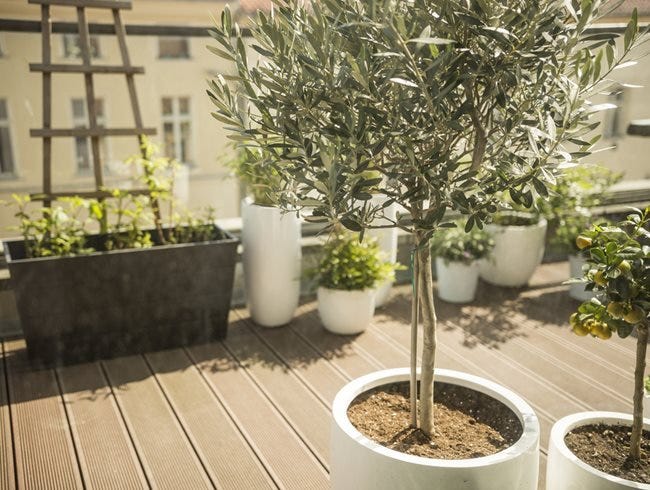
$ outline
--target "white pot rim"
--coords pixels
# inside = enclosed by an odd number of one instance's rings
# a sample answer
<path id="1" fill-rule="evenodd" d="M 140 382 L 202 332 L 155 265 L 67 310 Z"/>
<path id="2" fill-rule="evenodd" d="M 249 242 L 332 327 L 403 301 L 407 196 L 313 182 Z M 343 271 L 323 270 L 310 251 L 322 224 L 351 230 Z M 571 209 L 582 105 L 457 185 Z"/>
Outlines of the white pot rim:
<path id="1" fill-rule="evenodd" d="M 489 223 L 485 226 L 496 228 L 507 229 L 521 229 L 538 228 L 542 228 L 547 226 L 547 219 L 541 216 L 537 222 L 529 225 L 503 225 L 495 223 Z"/>
<path id="2" fill-rule="evenodd" d="M 491 396 L 498 395 L 496 399 L 502 402 L 519 417 L 523 429 L 521 437 L 511 446 L 493 455 L 467 459 L 437 459 L 406 454 L 383 446 L 361 434 L 351 423 L 347 416 L 347 410 L 351 402 L 361 393 L 377 386 L 410 379 L 410 368 L 395 368 L 374 372 L 355 379 L 343 387 L 338 393 L 333 403 L 332 410 L 335 423 L 353 439 L 370 450 L 391 458 L 414 464 L 433 467 L 448 467 L 464 468 L 489 466 L 513 459 L 524 452 L 536 448 L 540 429 L 538 420 L 532 408 L 520 397 L 506 388 L 484 378 L 453 370 L 435 368 L 435 381 L 463 386 Z"/>
<path id="3" fill-rule="evenodd" d="M 557 448 L 562 456 L 582 469 L 610 482 L 622 484 L 629 488 L 650 489 L 650 485 L 629 480 L 606 473 L 591 466 L 579 459 L 566 445 L 564 441 L 565 435 L 576 427 L 592 424 L 601 423 L 615 425 L 631 425 L 633 418 L 631 414 L 617 412 L 601 411 L 586 411 L 569 415 L 562 418 L 555 423 L 552 428 L 550 437 L 556 444 Z M 646 418 L 644 421 L 644 430 L 646 430 L 650 424 L 650 420 Z"/>

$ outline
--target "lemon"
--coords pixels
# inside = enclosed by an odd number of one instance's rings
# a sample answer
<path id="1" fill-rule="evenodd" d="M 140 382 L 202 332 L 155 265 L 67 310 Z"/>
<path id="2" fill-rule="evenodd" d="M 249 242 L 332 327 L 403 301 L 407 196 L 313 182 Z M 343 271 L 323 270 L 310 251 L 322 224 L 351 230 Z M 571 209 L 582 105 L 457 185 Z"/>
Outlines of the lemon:
<path id="1" fill-rule="evenodd" d="M 643 309 L 635 305 L 631 310 L 624 315 L 623 318 L 627 323 L 634 325 L 640 323 L 645 317 L 645 313 Z"/>
<path id="2" fill-rule="evenodd" d="M 585 326 L 587 325 L 583 324 L 578 323 L 574 325 L 572 329 L 573 333 L 577 335 L 582 337 L 586 336 L 589 332 L 589 329 Z"/>
<path id="3" fill-rule="evenodd" d="M 603 340 L 607 340 L 611 337 L 612 333 L 608 326 L 602 322 L 596 322 L 594 326 L 591 331 L 591 334 Z"/>
<path id="4" fill-rule="evenodd" d="M 622 274 L 626 274 L 630 272 L 631 268 L 630 264 L 627 260 L 623 260 L 617 267 L 617 268 Z"/>
<path id="5" fill-rule="evenodd" d="M 610 302 L 607 306 L 607 311 L 612 318 L 619 319 L 624 317 L 625 311 L 625 305 L 620 302 Z"/>
<path id="6" fill-rule="evenodd" d="M 605 276 L 604 275 L 603 271 L 599 270 L 594 274 L 593 279 L 593 281 L 600 286 L 604 286 L 603 287 L 607 285 L 607 280 Z"/>
<path id="7" fill-rule="evenodd" d="M 579 235 L 576 239 L 576 245 L 580 251 L 592 245 L 592 239 L 583 235 Z"/>

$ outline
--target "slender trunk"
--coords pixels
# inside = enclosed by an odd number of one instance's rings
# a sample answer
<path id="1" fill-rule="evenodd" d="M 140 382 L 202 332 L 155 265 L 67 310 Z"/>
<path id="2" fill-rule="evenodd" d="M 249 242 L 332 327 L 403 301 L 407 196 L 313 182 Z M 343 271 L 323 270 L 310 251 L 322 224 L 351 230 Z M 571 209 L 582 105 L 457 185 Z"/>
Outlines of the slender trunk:
<path id="1" fill-rule="evenodd" d="M 437 321 L 433 298 L 432 262 L 429 245 L 423 234 L 418 234 L 418 256 L 420 299 L 420 303 L 422 311 L 423 335 L 423 348 L 420 384 L 420 429 L 432 438 L 434 425 L 433 414 L 433 383 L 435 360 L 436 338 L 436 327 Z"/>
<path id="2" fill-rule="evenodd" d="M 646 362 L 646 356 L 648 337 L 648 323 L 645 322 L 637 325 L 637 331 L 638 335 L 636 353 L 636 360 L 634 380 L 634 393 L 633 400 L 634 404 L 633 411 L 633 421 L 630 445 L 630 457 L 636 459 L 640 459 L 641 451 L 640 447 L 643 427 L 643 400 L 644 394 L 643 379 Z"/>
<path id="3" fill-rule="evenodd" d="M 411 426 L 416 429 L 418 425 L 417 416 L 417 341 L 419 318 L 419 296 L 420 288 L 417 245 L 412 254 L 412 300 L 411 323 L 411 337 L 410 380 L 410 395 L 411 417 Z"/>

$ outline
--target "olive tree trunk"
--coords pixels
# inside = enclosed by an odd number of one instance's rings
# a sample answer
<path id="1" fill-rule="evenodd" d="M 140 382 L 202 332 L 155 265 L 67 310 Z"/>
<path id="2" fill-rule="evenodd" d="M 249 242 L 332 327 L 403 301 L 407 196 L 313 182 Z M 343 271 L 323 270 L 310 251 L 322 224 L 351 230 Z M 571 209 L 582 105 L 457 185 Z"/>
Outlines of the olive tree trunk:
<path id="1" fill-rule="evenodd" d="M 646 363 L 646 357 L 648 337 L 648 322 L 637 324 L 637 332 L 636 361 L 634 378 L 633 415 L 633 421 L 630 445 L 630 457 L 636 459 L 640 459 L 641 453 L 641 440 L 643 429 L 643 403 L 644 391 L 643 380 Z"/>
<path id="2" fill-rule="evenodd" d="M 428 240 L 422 235 L 418 234 L 418 269 L 420 294 L 419 299 L 422 313 L 423 335 L 423 347 L 420 384 L 420 429 L 431 438 L 433 434 L 433 384 L 436 343 L 436 329 L 437 321 L 433 296 L 432 260 Z"/>

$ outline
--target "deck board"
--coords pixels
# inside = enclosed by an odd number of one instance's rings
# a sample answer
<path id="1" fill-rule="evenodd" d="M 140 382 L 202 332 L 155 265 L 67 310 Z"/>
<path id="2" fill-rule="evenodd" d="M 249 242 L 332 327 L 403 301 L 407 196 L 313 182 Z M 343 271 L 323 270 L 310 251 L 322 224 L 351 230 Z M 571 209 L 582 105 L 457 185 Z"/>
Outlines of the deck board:
<path id="1" fill-rule="evenodd" d="M 264 488 L 301 489 L 328 489 L 330 409 L 334 396 L 347 381 L 379 369 L 408 366 L 410 357 L 410 286 L 394 287 L 390 301 L 377 311 L 372 327 L 358 336 L 337 336 L 322 329 L 315 301 L 304 301 L 289 325 L 272 329 L 255 326 L 245 309 L 233 311 L 226 341 L 52 370 L 29 367 L 26 360 L 23 340 L 5 341 L 0 371 L 0 490 L 29 489 L 161 488 L 178 490 L 204 488 L 255 490 Z M 567 413 L 588 409 L 630 410 L 634 340 L 615 338 L 605 342 L 590 338 L 581 339 L 570 333 L 566 320 L 578 304 L 566 295 L 564 264 L 553 264 L 540 267 L 529 288 L 511 289 L 480 284 L 477 299 L 470 305 L 454 305 L 436 300 L 439 322 L 436 366 L 479 375 L 513 389 L 536 409 L 541 425 L 540 489 L 544 487 L 548 433 L 553 422 Z"/>
<path id="2" fill-rule="evenodd" d="M 136 449 L 140 455 L 144 470 L 151 485 L 159 489 L 178 490 L 198 490 L 202 488 L 214 488 L 185 435 L 179 423 L 144 360 L 141 356 L 130 356 L 103 362 L 107 376 L 125 420 L 126 425 L 133 437 Z"/>
<path id="3" fill-rule="evenodd" d="M 111 390 L 101 370 L 99 363 L 63 367 L 57 370 L 69 416 L 72 432 L 76 445 L 86 489 L 148 489 L 148 484 Z"/>

